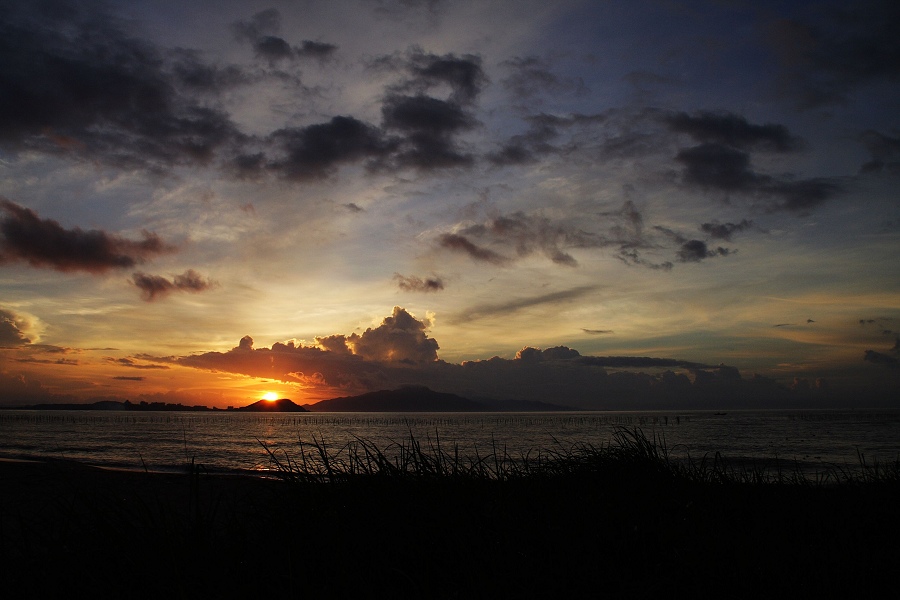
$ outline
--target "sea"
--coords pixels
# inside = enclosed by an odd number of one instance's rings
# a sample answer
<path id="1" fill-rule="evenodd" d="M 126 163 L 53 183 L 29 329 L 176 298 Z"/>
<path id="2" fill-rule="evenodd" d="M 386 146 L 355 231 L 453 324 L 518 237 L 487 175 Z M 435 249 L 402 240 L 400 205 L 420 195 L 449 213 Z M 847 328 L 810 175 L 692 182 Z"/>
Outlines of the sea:
<path id="1" fill-rule="evenodd" d="M 817 474 L 858 469 L 863 463 L 869 466 L 900 460 L 900 410 L 781 410 L 634 412 L 420 413 L 250 413 L 223 411 L 199 412 L 136 412 L 37 410 L 0 410 L 0 460 L 68 460 L 112 469 L 165 472 L 182 471 L 188 467 L 213 472 L 276 475 L 279 462 L 297 461 L 316 444 L 335 455 L 364 440 L 388 455 L 414 438 L 425 451 L 436 449 L 463 457 L 483 457 L 493 452 L 514 460 L 563 453 L 587 446 L 601 447 L 615 442 L 617 435 L 636 430 L 662 446 L 673 460 L 711 461 L 725 459 L 732 467 Z"/>

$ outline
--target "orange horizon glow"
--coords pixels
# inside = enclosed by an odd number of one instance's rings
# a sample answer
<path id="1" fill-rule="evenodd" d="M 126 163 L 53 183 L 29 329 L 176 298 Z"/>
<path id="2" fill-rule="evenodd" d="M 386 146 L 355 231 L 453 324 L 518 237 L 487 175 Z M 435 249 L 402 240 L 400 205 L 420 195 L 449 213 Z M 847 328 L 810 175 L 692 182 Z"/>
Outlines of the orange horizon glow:
<path id="1" fill-rule="evenodd" d="M 269 401 L 274 401 L 279 399 L 279 395 L 275 392 L 266 392 L 261 398 L 262 400 Z"/>

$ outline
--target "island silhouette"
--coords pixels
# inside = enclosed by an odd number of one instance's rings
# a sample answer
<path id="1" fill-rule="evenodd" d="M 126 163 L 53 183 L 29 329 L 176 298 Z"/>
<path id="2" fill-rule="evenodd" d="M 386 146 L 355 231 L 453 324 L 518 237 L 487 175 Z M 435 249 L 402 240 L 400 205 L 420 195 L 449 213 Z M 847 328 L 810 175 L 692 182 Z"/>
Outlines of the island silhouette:
<path id="1" fill-rule="evenodd" d="M 236 411 L 249 412 L 309 412 L 306 408 L 298 405 L 288 398 L 283 398 L 275 400 L 260 400 L 249 405 L 232 409 Z"/>

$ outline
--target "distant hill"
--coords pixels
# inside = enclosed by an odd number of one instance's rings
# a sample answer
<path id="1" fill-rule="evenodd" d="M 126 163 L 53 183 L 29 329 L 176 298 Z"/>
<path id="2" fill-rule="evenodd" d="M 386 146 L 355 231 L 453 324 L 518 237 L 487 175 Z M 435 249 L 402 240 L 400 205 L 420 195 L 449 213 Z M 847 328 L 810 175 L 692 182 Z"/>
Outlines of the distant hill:
<path id="1" fill-rule="evenodd" d="M 424 386 L 406 386 L 393 390 L 381 390 L 360 395 L 330 399 L 306 406 L 309 410 L 317 412 L 467 412 L 491 410 L 486 405 L 449 393 L 436 392 Z"/>
<path id="2" fill-rule="evenodd" d="M 258 401 L 246 406 L 235 408 L 234 411 L 257 412 L 308 412 L 307 409 L 286 398 L 275 400 L 274 401 L 264 400 Z"/>

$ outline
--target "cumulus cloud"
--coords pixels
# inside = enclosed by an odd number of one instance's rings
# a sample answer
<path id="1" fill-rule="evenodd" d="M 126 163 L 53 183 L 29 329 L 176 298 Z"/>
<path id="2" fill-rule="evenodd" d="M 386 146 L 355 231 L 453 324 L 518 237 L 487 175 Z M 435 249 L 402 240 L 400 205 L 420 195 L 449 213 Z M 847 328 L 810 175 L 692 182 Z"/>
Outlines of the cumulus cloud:
<path id="1" fill-rule="evenodd" d="M 543 349 L 525 346 L 511 359 L 496 357 L 453 364 L 437 358 L 438 342 L 428 336 L 431 318 L 419 319 L 400 307 L 394 307 L 392 314 L 361 334 L 317 336 L 315 346 L 291 341 L 273 344 L 271 348 L 256 348 L 251 337 L 247 335 L 229 352 L 211 352 L 180 357 L 142 357 L 160 363 L 276 379 L 302 386 L 311 397 L 322 399 L 410 385 L 424 385 L 432 389 L 480 399 L 536 400 L 587 409 L 658 407 L 720 407 L 723 394 L 734 404 L 749 406 L 783 405 L 790 392 L 773 381 L 758 376 L 745 381 L 736 368 L 722 364 L 712 365 L 671 358 L 636 356 L 582 356 L 577 350 L 562 345 Z M 538 299 L 547 302 L 564 301 L 562 296 Z M 585 293 L 590 290 L 573 290 L 570 294 Z"/>
<path id="2" fill-rule="evenodd" d="M 394 279 L 397 283 L 399 288 L 404 291 L 417 292 L 432 292 L 439 291 L 444 289 L 444 282 L 440 277 L 434 276 L 423 279 L 417 276 L 404 276 L 398 273 L 394 273 Z"/>
<path id="3" fill-rule="evenodd" d="M 18 346 L 28 344 L 32 342 L 25 330 L 28 326 L 26 319 L 9 310 L 0 309 L 0 346 Z"/>
<path id="4" fill-rule="evenodd" d="M 371 361 L 420 363 L 436 361 L 439 347 L 436 341 L 425 334 L 431 324 L 429 319 L 418 320 L 401 307 L 394 307 L 392 315 L 385 318 L 377 328 L 369 328 L 361 335 L 353 334 L 347 338 L 347 345 L 355 354 Z"/>
<path id="5" fill-rule="evenodd" d="M 271 348 L 255 348 L 253 338 L 245 335 L 236 347 L 225 353 L 213 352 L 183 357 L 156 358 L 156 362 L 171 363 L 203 369 L 216 370 L 281 380 L 329 390 L 369 391 L 387 385 L 396 385 L 415 368 L 422 368 L 438 360 L 437 353 L 439 347 L 436 341 L 426 334 L 431 324 L 430 319 L 418 319 L 401 307 L 395 307 L 390 316 L 384 318 L 380 326 L 367 328 L 362 334 L 336 334 L 316 338 L 316 345 L 304 345 L 295 341 L 273 344 Z"/>
<path id="6" fill-rule="evenodd" d="M 39 268 L 49 268 L 64 272 L 81 271 L 92 273 L 103 273 L 111 269 L 132 267 L 158 255 L 173 251 L 173 247 L 166 244 L 155 234 L 143 231 L 143 241 L 134 241 L 99 230 L 64 229 L 56 220 L 42 219 L 33 211 L 18 205 L 4 198 L 0 198 L 0 254 L 0 263 L 22 261 Z"/>
<path id="7" fill-rule="evenodd" d="M 137 272 L 132 275 L 132 283 L 139 289 L 144 300 L 150 302 L 163 298 L 173 292 L 181 292 L 198 293 L 214 287 L 215 283 L 192 269 L 189 269 L 183 273 L 175 276 L 171 280 L 161 276 Z"/>

